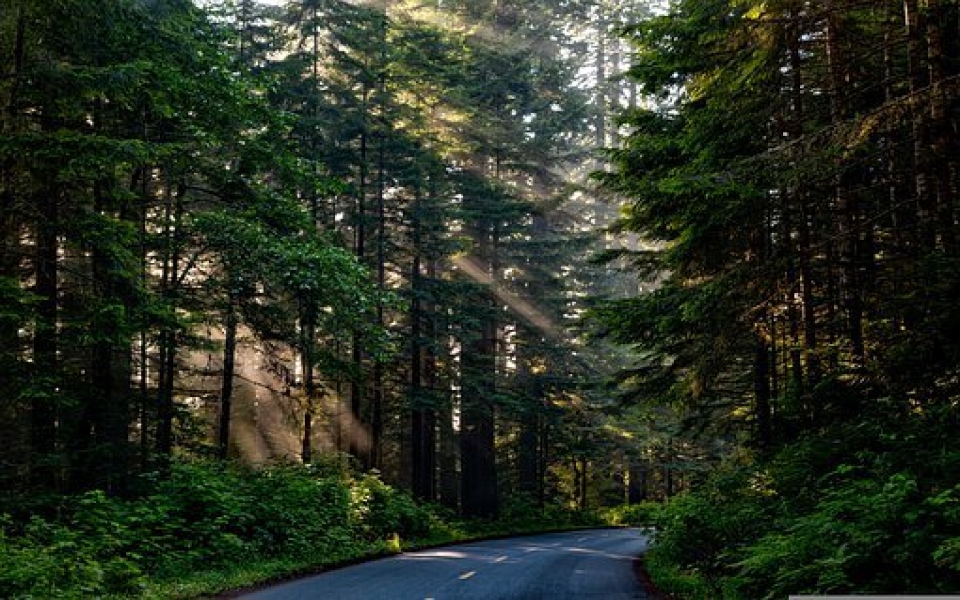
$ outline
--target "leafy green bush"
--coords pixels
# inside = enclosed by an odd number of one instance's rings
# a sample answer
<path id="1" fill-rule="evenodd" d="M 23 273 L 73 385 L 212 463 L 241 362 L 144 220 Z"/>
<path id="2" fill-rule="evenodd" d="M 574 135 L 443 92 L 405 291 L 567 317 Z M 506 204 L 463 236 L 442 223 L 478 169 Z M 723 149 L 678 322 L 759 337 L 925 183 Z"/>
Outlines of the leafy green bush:
<path id="1" fill-rule="evenodd" d="M 428 511 L 415 503 L 411 497 L 398 491 L 382 482 L 379 478 L 373 475 L 366 475 L 357 481 L 352 488 L 351 514 L 354 524 L 370 539 L 384 539 L 394 534 L 407 538 L 424 537 L 430 533 L 432 521 Z"/>
<path id="2" fill-rule="evenodd" d="M 949 573 L 950 538 L 945 539 L 941 532 L 958 531 L 956 518 L 942 510 L 946 492 L 931 498 L 924 498 L 915 477 L 907 473 L 898 473 L 882 479 L 870 477 L 868 472 L 842 465 L 828 479 L 823 488 L 823 495 L 813 511 L 793 516 L 780 531 L 771 532 L 746 549 L 741 563 L 745 594 L 754 597 L 776 598 L 791 593 L 879 593 L 892 591 L 935 592 L 957 591 L 958 577 Z"/>
<path id="3" fill-rule="evenodd" d="M 317 477 L 299 467 L 280 466 L 251 474 L 249 484 L 252 498 L 250 539 L 260 553 L 269 556 L 309 553 L 319 548 L 337 547 L 349 543 L 353 538 L 348 522 L 350 506 L 350 490 L 344 479 Z"/>
<path id="4" fill-rule="evenodd" d="M 13 525 L 5 518 L 0 527 L 0 590 L 0 597 L 7 598 L 35 597 L 44 598 L 77 598 L 103 595 L 107 593 L 127 595 L 135 593 L 141 589 L 145 581 L 143 573 L 134 560 L 115 553 L 120 544 L 118 532 L 103 532 L 102 536 L 91 537 L 88 532 L 34 518 L 26 523 L 19 535 L 8 535 Z"/>
<path id="5" fill-rule="evenodd" d="M 518 497 L 506 500 L 502 517 L 494 521 L 459 521 L 451 511 L 440 507 L 418 505 L 410 496 L 389 486 L 374 474 L 358 475 L 339 461 L 317 466 L 279 465 L 257 469 L 200 460 L 175 462 L 166 477 L 148 476 L 139 481 L 137 498 L 120 500 L 97 491 L 63 499 L 32 518 L 0 517 L 0 598 L 169 597 L 200 595 L 363 556 L 399 550 L 401 539 L 405 546 L 603 523 L 591 512 L 573 511 L 558 505 L 537 506 L 530 498 Z"/>
<path id="6" fill-rule="evenodd" d="M 98 491 L 63 499 L 53 514 L 61 515 L 57 520 L 37 517 L 18 523 L 6 516 L 0 522 L 0 597 L 83 597 L 111 595 L 135 596 L 146 581 L 181 577 L 198 569 L 216 569 L 272 557 L 317 564 L 357 556 L 376 550 L 388 537 L 398 534 L 408 539 L 429 535 L 440 521 L 428 509 L 418 506 L 410 497 L 391 488 L 371 474 L 353 480 L 345 470 L 283 465 L 258 470 L 212 462 L 175 462 L 167 478 L 147 477 L 142 483 L 142 495 L 136 500 L 121 501 Z"/>
<path id="7" fill-rule="evenodd" d="M 646 501 L 641 503 L 631 504 L 625 504 L 609 508 L 603 511 L 603 517 L 605 521 L 612 525 L 621 525 L 639 527 L 647 527 L 655 525 L 658 519 L 662 504 L 658 502 Z"/>
<path id="8" fill-rule="evenodd" d="M 730 558 L 742 546 L 751 542 L 771 527 L 777 501 L 774 492 L 769 489 L 765 473 L 744 467 L 732 467 L 718 472 L 710 481 L 696 492 L 681 495 L 668 502 L 657 514 L 654 554 L 656 559 L 673 564 L 682 572 L 703 578 L 719 594 L 724 579 L 735 575 L 735 569 Z"/>
<path id="9" fill-rule="evenodd" d="M 934 445 L 906 430 L 881 435 L 861 427 L 845 437 L 834 434 L 793 444 L 777 455 L 740 468 L 722 467 L 702 488 L 669 501 L 659 514 L 654 547 L 648 559 L 652 576 L 663 590 L 683 598 L 704 596 L 714 598 L 781 598 L 791 594 L 898 593 L 949 593 L 960 589 L 960 487 L 956 483 L 957 457 L 946 444 Z"/>

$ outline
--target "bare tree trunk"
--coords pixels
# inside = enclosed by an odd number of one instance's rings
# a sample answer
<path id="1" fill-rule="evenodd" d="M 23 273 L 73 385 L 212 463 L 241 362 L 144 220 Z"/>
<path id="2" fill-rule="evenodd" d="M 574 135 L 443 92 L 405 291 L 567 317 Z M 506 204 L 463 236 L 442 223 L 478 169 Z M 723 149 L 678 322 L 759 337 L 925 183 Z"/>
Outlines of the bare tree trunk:
<path id="1" fill-rule="evenodd" d="M 913 167 L 915 192 L 917 200 L 917 218 L 920 247 L 926 251 L 932 251 L 936 245 L 936 239 L 929 171 L 931 167 L 928 152 L 928 125 L 925 112 L 921 109 L 915 111 L 912 122 L 914 151 L 913 152 L 914 163 Z M 917 0 L 903 0 L 905 35 L 907 42 L 907 59 L 911 95 L 918 93 L 929 84 L 929 72 L 924 67 L 923 39 L 926 28 L 926 20 L 919 9 Z"/>
<path id="2" fill-rule="evenodd" d="M 773 438 L 769 353 L 768 345 L 762 336 L 757 336 L 754 371 L 755 383 L 755 411 L 757 427 L 757 444 L 761 450 L 768 451 L 772 446 Z"/>
<path id="3" fill-rule="evenodd" d="M 930 17 L 927 21 L 927 60 L 931 90 L 931 97 L 929 113 L 931 140 L 930 155 L 932 159 L 931 169 L 933 189 L 931 202 L 938 246 L 950 254 L 955 254 L 957 247 L 954 218 L 952 187 L 957 166 L 956 155 L 950 151 L 957 149 L 952 141 L 956 134 L 951 125 L 949 107 L 954 103 L 956 83 L 948 77 L 948 65 L 950 61 L 946 54 L 946 43 L 943 28 L 949 21 L 949 9 L 942 0 L 928 0 L 928 9 Z"/>
<path id="4" fill-rule="evenodd" d="M 236 356 L 238 327 L 238 318 L 235 292 L 230 290 L 224 323 L 225 337 L 223 355 L 223 370 L 221 382 L 220 403 L 217 444 L 219 460 L 226 460 L 229 455 L 230 432 Z"/>
<path id="5" fill-rule="evenodd" d="M 444 406 L 438 413 L 439 428 L 438 426 L 440 452 L 439 457 L 439 492 L 440 502 L 450 510 L 460 510 L 460 475 L 458 467 L 460 451 L 459 439 L 453 425 L 453 409 L 452 392 L 447 390 L 448 399 Z"/>
<path id="6" fill-rule="evenodd" d="M 387 226 L 385 201 L 386 193 L 386 159 L 385 155 L 387 122 L 385 114 L 385 64 L 382 64 L 378 81 L 378 92 L 381 115 L 381 123 L 378 132 L 377 175 L 377 259 L 376 267 L 378 289 L 382 291 L 386 290 L 386 244 Z M 377 361 L 374 367 L 374 390 L 371 419 L 371 440 L 370 465 L 378 469 L 382 468 L 383 411 L 385 398 L 385 381 L 382 362 Z M 381 327 L 385 327 L 384 308 L 381 302 L 377 305 L 377 322 Z M 384 23 L 381 44 L 386 45 L 386 32 Z M 385 60 L 381 55 L 381 61 Z"/>
<path id="7" fill-rule="evenodd" d="M 437 438 L 435 410 L 429 405 L 424 393 L 424 381 L 431 392 L 429 404 L 433 401 L 432 394 L 436 381 L 435 362 L 424 342 L 431 342 L 436 334 L 432 325 L 424 323 L 425 313 L 422 297 L 424 292 L 422 278 L 422 234 L 419 213 L 421 209 L 419 197 L 417 193 L 412 211 L 414 215 L 412 224 L 414 252 L 410 275 L 412 297 L 410 314 L 411 328 L 410 398 L 411 404 L 411 456 L 412 489 L 415 496 L 426 501 L 436 500 L 437 489 L 436 470 L 437 465 L 436 448 Z"/>
<path id="8" fill-rule="evenodd" d="M 301 458 L 302 464 L 311 464 L 313 455 L 312 448 L 313 423 L 316 403 L 317 390 L 315 372 L 316 314 L 313 300 L 307 298 L 301 319 L 301 360 L 305 406 L 304 407 Z"/>
<path id="9" fill-rule="evenodd" d="M 498 513 L 495 456 L 495 411 L 493 401 L 495 390 L 494 379 L 496 366 L 496 325 L 491 315 L 483 318 L 479 339 L 470 343 L 462 358 L 464 374 L 462 411 L 461 416 L 461 478 L 462 510 L 464 515 L 478 517 L 493 517 Z"/>
<path id="10" fill-rule="evenodd" d="M 359 443 L 359 429 L 365 424 L 364 413 L 364 397 L 365 387 L 363 383 L 364 362 L 359 335 L 354 335 L 352 347 L 352 358 L 355 371 L 350 386 L 351 410 L 355 425 L 350 440 L 350 453 L 359 460 L 365 469 L 370 467 L 369 455 Z M 370 90 L 366 88 L 363 91 L 362 116 L 364 123 L 360 139 L 360 163 L 356 211 L 355 238 L 355 253 L 362 264 L 366 261 L 366 191 L 368 175 L 367 157 L 368 153 L 368 134 L 366 122 L 366 113 Z"/>
<path id="11" fill-rule="evenodd" d="M 12 376 L 0 379 L 0 429 L 8 433 L 9 441 L 0 451 L 0 474 L 5 475 L 9 464 L 11 474 L 20 475 L 20 470 L 30 459 L 30 427 L 25 410 L 32 408 L 12 400 L 20 394 L 16 391 L 22 384 L 22 379 L 13 375 L 20 372 L 25 348 L 18 331 L 28 317 L 25 311 L 22 316 L 8 315 L 0 318 L 0 371 Z M 19 174 L 16 159 L 6 157 L 0 164 L 0 282 L 5 280 L 17 286 L 21 285 L 21 262 L 26 250 L 22 241 L 24 216 L 17 204 Z M 9 78 L 8 98 L 0 98 L 3 105 L 0 115 L 0 135 L 19 130 L 18 116 L 19 93 L 25 58 L 26 10 L 22 0 L 16 6 L 14 39 L 9 73 L 4 69 L 3 75 Z"/>
<path id="12" fill-rule="evenodd" d="M 443 397 L 436 415 L 439 455 L 437 459 L 438 467 L 438 493 L 441 504 L 452 510 L 459 510 L 460 506 L 459 439 L 453 423 L 456 398 L 454 392 L 451 372 L 439 373 L 436 369 L 436 359 L 434 359 L 431 384 L 438 394 L 442 391 Z M 446 348 L 444 358 L 448 360 L 451 356 L 453 343 L 448 330 L 434 331 L 432 338 L 440 348 L 442 336 Z M 437 263 L 431 259 L 427 264 L 427 276 L 435 281 L 438 274 Z"/>
<path id="13" fill-rule="evenodd" d="M 608 34 L 607 9 L 603 0 L 597 3 L 597 28 L 596 33 L 597 48 L 595 60 L 596 84 L 596 90 L 594 96 L 596 114 L 595 119 L 595 143 L 598 148 L 604 148 L 607 144 L 607 96 L 608 92 L 607 85 L 607 41 Z"/>
<path id="14" fill-rule="evenodd" d="M 58 440 L 56 382 L 59 377 L 58 343 L 59 295 L 58 231 L 59 227 L 59 194 L 48 189 L 45 197 L 38 197 L 39 215 L 35 226 L 34 291 L 38 299 L 36 306 L 36 319 L 33 347 L 34 371 L 43 392 L 35 395 L 31 403 L 31 447 L 32 453 L 31 480 L 34 485 L 50 489 L 55 488 L 58 482 L 57 455 L 57 444 Z"/>
<path id="15" fill-rule="evenodd" d="M 520 429 L 518 465 L 518 476 L 519 490 L 533 498 L 537 498 L 540 478 L 539 463 L 540 416 L 537 407 L 533 406 L 524 412 L 521 418 Z"/>
<path id="16" fill-rule="evenodd" d="M 121 306 L 126 310 L 119 313 L 113 310 L 105 311 L 110 320 L 97 324 L 100 330 L 93 345 L 91 365 L 91 386 L 88 401 L 93 432 L 89 464 L 84 467 L 86 481 L 113 493 L 123 493 L 127 487 L 129 471 L 128 446 L 132 368 L 131 352 L 132 340 L 127 333 L 126 316 L 133 311 L 133 284 L 126 276 L 117 273 L 116 257 L 111 257 L 108 250 L 96 244 L 91 253 L 91 268 L 92 280 L 100 302 Z M 103 189 L 110 182 L 96 182 L 94 186 L 94 211 L 100 213 L 117 213 L 120 220 L 129 221 L 129 212 L 125 207 L 107 206 Z"/>
<path id="17" fill-rule="evenodd" d="M 648 499 L 649 495 L 648 484 L 648 469 L 646 464 L 642 463 L 637 463 L 636 459 L 631 459 L 629 467 L 629 477 L 627 499 L 628 504 L 634 504 L 642 502 Z"/>
<path id="18" fill-rule="evenodd" d="M 164 323 L 159 338 L 159 353 L 157 407 L 157 429 L 155 446 L 160 469 L 164 471 L 168 468 L 173 448 L 174 391 L 177 355 L 177 334 L 174 323 Z M 161 269 L 161 297 L 171 305 L 175 305 L 177 301 L 179 282 L 180 236 L 183 207 L 184 186 L 180 183 L 174 193 L 171 189 L 172 183 L 167 181 L 165 192 L 166 197 L 164 234 L 165 244 L 164 258 Z"/>
<path id="19" fill-rule="evenodd" d="M 582 467 L 581 470 L 580 487 L 578 495 L 579 499 L 578 503 L 580 510 L 586 510 L 588 507 L 588 494 L 589 472 L 589 462 L 586 458 L 582 458 L 581 463 Z"/>
<path id="20" fill-rule="evenodd" d="M 551 430 L 548 423 L 542 423 L 540 430 L 540 437 L 538 457 L 539 462 L 538 473 L 538 483 L 537 496 L 538 506 L 543 507 L 546 502 L 547 487 L 548 483 L 547 478 L 547 470 L 552 458 L 550 454 Z"/>
<path id="21" fill-rule="evenodd" d="M 861 260 L 858 238 L 861 224 L 859 204 L 855 193 L 851 190 L 844 173 L 840 173 L 835 181 L 837 210 L 840 216 L 840 237 L 841 243 L 840 266 L 843 276 L 842 303 L 846 311 L 846 323 L 851 365 L 858 370 L 864 368 L 866 359 L 863 332 L 863 308 L 860 272 Z M 825 39 L 829 76 L 829 90 L 831 118 L 834 123 L 840 124 L 847 118 L 848 108 L 845 92 L 848 75 L 838 36 L 841 30 L 838 13 L 831 1 L 827 6 Z"/>
<path id="22" fill-rule="evenodd" d="M 791 254 L 796 256 L 797 282 L 800 292 L 800 311 L 802 319 L 803 339 L 803 352 L 806 368 L 806 380 L 810 389 L 816 386 L 820 376 L 819 358 L 817 354 L 817 327 L 814 300 L 814 285 L 810 261 L 811 247 L 808 198 L 797 181 L 790 195 L 793 205 L 787 209 L 796 215 L 797 246 Z M 789 43 L 791 112 L 787 119 L 792 138 L 798 140 L 802 138 L 805 118 L 804 86 L 801 53 L 802 38 L 804 34 L 800 20 L 802 11 L 798 10 L 791 14 L 790 38 Z M 798 143 L 795 160 L 799 165 L 804 159 L 804 146 Z M 794 344 L 799 348 L 799 341 L 795 337 Z M 802 380 L 798 392 L 803 390 Z M 772 370 L 776 371 L 775 363 Z M 795 367 L 797 362 L 794 357 Z"/>

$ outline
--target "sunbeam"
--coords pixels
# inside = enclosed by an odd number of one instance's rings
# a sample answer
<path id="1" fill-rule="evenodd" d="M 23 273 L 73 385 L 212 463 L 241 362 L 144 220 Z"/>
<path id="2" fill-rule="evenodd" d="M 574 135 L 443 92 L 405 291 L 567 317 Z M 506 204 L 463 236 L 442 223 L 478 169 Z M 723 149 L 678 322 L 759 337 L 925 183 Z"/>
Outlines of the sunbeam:
<path id="1" fill-rule="evenodd" d="M 488 272 L 473 259 L 465 256 L 459 256 L 452 259 L 457 268 L 475 282 L 488 285 L 496 298 L 504 304 L 514 313 L 543 334 L 552 338 L 559 338 L 562 332 L 561 328 L 542 310 L 529 301 L 512 292 L 503 289 L 499 286 L 495 285 L 493 279 Z"/>

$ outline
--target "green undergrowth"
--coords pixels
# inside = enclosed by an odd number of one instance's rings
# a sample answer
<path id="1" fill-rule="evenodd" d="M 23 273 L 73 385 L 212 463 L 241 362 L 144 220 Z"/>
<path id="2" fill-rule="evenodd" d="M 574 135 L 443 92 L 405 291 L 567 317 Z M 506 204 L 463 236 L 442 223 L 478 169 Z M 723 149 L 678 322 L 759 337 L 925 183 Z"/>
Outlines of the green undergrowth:
<path id="1" fill-rule="evenodd" d="M 555 507 L 537 508 L 519 498 L 507 502 L 496 521 L 462 521 L 445 508 L 419 505 L 407 495 L 383 483 L 376 475 L 355 473 L 335 465 L 309 467 L 280 465 L 258 470 L 207 462 L 178 462 L 167 477 L 144 477 L 128 498 L 120 499 L 95 491 L 51 501 L 5 501 L 0 506 L 0 598 L 192 598 L 315 572 L 327 567 L 416 548 L 491 537 L 601 525 L 599 516 Z"/>
<path id="2" fill-rule="evenodd" d="M 946 594 L 960 592 L 960 486 L 956 475 L 960 470 L 960 454 L 949 435 L 915 435 L 907 428 L 878 434 L 862 426 L 855 431 L 838 426 L 835 435 L 812 436 L 766 458 L 722 465 L 700 488 L 676 497 L 655 512 L 654 544 L 644 559 L 651 578 L 660 591 L 675 599 L 777 599 L 796 594 L 823 595 L 875 594 Z"/>

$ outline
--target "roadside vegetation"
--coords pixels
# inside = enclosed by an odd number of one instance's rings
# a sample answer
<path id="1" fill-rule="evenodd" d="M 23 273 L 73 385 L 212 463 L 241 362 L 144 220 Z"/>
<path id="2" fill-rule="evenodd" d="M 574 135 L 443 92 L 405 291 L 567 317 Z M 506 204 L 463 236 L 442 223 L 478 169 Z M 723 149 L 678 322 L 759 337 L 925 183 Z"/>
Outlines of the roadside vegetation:
<path id="1" fill-rule="evenodd" d="M 949 594 L 960 590 L 960 488 L 954 475 L 960 471 L 960 453 L 951 448 L 949 429 L 927 425 L 922 429 L 904 422 L 897 431 L 883 428 L 886 420 L 865 414 L 853 422 L 836 425 L 823 435 L 807 438 L 778 453 L 764 457 L 747 457 L 725 463 L 694 489 L 661 504 L 643 504 L 608 513 L 614 523 L 653 527 L 654 544 L 643 560 L 655 587 L 672 599 L 781 599 L 796 593 L 821 594 Z"/>
<path id="2" fill-rule="evenodd" d="M 475 538 L 601 524 L 597 516 L 553 506 L 541 509 L 521 501 L 508 503 L 497 521 L 460 520 L 443 507 L 418 505 L 410 496 L 383 483 L 375 474 L 359 474 L 338 460 L 313 466 L 285 465 L 254 469 L 228 464 L 199 461 L 175 462 L 168 477 L 142 476 L 136 498 L 118 499 L 97 491 L 20 505 L 7 498 L 0 509 L 0 598 L 85 598 L 94 597 L 191 598 L 315 571 L 321 568 L 411 548 Z"/>

